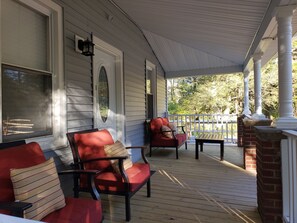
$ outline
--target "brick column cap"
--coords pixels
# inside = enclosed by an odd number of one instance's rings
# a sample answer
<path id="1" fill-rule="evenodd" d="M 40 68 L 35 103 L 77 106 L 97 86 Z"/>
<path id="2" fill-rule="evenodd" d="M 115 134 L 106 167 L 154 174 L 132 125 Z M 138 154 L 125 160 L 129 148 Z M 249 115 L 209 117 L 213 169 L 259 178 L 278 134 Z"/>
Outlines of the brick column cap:
<path id="1" fill-rule="evenodd" d="M 262 141 L 280 141 L 287 138 L 282 132 L 282 130 L 276 128 L 271 126 L 256 126 L 255 125 L 254 130 L 256 134 L 256 137 Z"/>
<path id="2" fill-rule="evenodd" d="M 249 126 L 270 126 L 272 122 L 272 120 L 268 119 L 254 119 L 244 118 L 243 120 L 244 126 L 248 127 Z"/>

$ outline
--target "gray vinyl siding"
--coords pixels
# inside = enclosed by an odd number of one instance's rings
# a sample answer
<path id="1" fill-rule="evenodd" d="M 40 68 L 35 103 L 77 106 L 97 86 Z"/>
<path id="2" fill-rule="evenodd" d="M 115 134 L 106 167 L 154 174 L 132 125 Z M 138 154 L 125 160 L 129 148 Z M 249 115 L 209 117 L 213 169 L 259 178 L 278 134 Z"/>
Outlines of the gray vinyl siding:
<path id="1" fill-rule="evenodd" d="M 151 49 L 143 35 L 140 31 L 124 14 L 108 1 L 104 0 L 54 0 L 63 7 L 64 13 L 64 28 L 65 68 L 65 81 L 67 101 L 67 128 L 68 132 L 92 128 L 94 124 L 93 111 L 93 90 L 91 57 L 87 57 L 79 54 L 74 50 L 74 34 L 78 35 L 84 38 L 90 37 L 90 33 L 122 51 L 124 55 L 124 84 L 125 124 L 126 144 L 133 145 L 144 145 L 144 139 L 145 103 L 145 60 L 147 59 L 156 65 L 159 72 L 158 81 L 158 99 L 163 101 L 158 103 L 158 113 L 164 113 L 165 93 L 165 84 L 163 71 Z M 67 163 L 71 162 L 71 153 L 69 148 L 61 149 L 55 154 L 62 157 L 62 162 Z M 107 20 L 107 14 L 113 15 L 113 19 L 111 22 Z M 138 158 L 140 154 L 134 154 L 133 161 Z"/>

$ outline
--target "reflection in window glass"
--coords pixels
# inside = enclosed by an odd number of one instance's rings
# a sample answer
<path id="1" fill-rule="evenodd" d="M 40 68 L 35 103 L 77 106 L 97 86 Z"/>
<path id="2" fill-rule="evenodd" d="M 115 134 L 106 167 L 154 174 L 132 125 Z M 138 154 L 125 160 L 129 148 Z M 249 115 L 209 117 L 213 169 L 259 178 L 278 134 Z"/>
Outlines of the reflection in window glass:
<path id="1" fill-rule="evenodd" d="M 146 72 L 146 93 L 148 94 L 152 94 L 152 84 L 151 86 L 152 82 L 152 70 L 147 69 Z"/>
<path id="2" fill-rule="evenodd" d="M 98 94 L 99 103 L 99 107 L 101 118 L 103 122 L 107 122 L 106 121 L 108 117 L 109 105 L 109 88 L 107 75 L 106 70 L 104 66 L 102 66 L 99 73 Z"/>
<path id="3" fill-rule="evenodd" d="M 8 141 L 52 134 L 52 78 L 50 74 L 6 65 L 2 65 L 2 109 L 3 141 Z"/>

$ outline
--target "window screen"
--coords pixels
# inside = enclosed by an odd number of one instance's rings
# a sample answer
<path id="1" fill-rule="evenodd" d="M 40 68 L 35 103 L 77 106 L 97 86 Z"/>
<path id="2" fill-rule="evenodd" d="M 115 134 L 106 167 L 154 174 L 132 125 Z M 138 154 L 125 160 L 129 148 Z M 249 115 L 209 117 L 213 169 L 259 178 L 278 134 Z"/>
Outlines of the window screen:
<path id="1" fill-rule="evenodd" d="M 47 71 L 49 71 L 49 46 L 48 39 L 49 33 L 48 24 L 49 20 L 48 16 L 41 14 L 38 12 L 21 4 L 11 0 L 1 0 L 1 26 L 2 52 L 2 62 L 4 63 L 16 65 L 24 67 Z"/>

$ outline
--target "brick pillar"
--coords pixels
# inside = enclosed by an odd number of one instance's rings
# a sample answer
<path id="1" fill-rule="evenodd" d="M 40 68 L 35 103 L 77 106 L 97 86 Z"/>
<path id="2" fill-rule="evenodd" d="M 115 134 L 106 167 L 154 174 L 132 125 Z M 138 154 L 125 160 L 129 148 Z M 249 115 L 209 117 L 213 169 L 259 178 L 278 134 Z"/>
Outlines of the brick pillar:
<path id="1" fill-rule="evenodd" d="M 272 127 L 264 127 L 255 127 L 255 129 L 257 140 L 256 148 L 257 152 L 257 193 L 258 209 L 263 223 L 282 223 L 282 191 L 281 168 L 281 151 L 280 144 L 281 140 L 286 137 L 280 133 L 283 132 L 279 129 L 276 129 Z"/>
<path id="2" fill-rule="evenodd" d="M 243 130 L 244 132 L 243 118 L 245 117 L 243 114 L 241 117 L 240 115 L 237 119 L 237 146 L 239 147 L 243 147 Z"/>
<path id="3" fill-rule="evenodd" d="M 272 122 L 273 121 L 268 119 L 262 120 L 257 120 L 246 118 L 244 118 L 243 121 L 244 126 L 243 127 L 243 143 L 244 151 L 243 158 L 244 168 L 247 170 L 252 171 L 256 171 L 256 144 L 257 140 L 256 135 L 254 129 L 255 126 L 270 126 Z"/>

